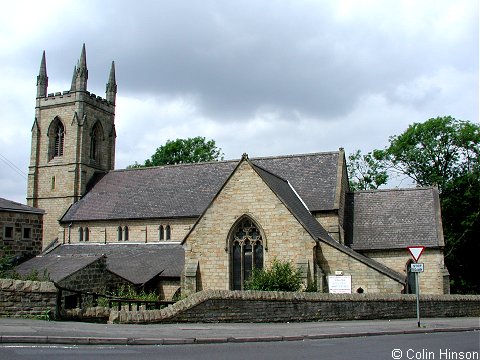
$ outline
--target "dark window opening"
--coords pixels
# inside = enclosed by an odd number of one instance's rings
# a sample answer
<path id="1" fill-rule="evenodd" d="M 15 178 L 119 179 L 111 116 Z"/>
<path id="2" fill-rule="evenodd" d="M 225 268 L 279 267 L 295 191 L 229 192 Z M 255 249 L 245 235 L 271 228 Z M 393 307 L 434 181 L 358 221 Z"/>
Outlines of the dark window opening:
<path id="1" fill-rule="evenodd" d="M 5 226 L 4 227 L 4 239 L 6 240 L 13 239 L 14 235 L 14 227 L 12 226 L 7 225 Z"/>
<path id="2" fill-rule="evenodd" d="M 64 150 L 64 129 L 63 124 L 59 121 L 58 121 L 55 127 L 54 136 L 54 142 L 53 157 L 62 156 L 63 156 Z"/>
<path id="3" fill-rule="evenodd" d="M 84 239 L 84 234 L 83 229 L 81 226 L 78 231 L 79 235 L 79 240 L 81 243 Z"/>
<path id="4" fill-rule="evenodd" d="M 23 231 L 23 239 L 31 239 L 32 235 L 32 229 L 29 227 L 24 227 L 22 233 Z"/>
<path id="5" fill-rule="evenodd" d="M 122 241 L 123 239 L 123 235 L 122 237 L 123 233 L 122 228 L 121 226 L 118 226 L 117 231 L 117 239 L 118 241 Z"/>
<path id="6" fill-rule="evenodd" d="M 263 269 L 263 249 L 262 238 L 257 227 L 250 219 L 246 218 L 240 222 L 234 230 L 231 248 L 232 278 L 232 286 L 233 290 L 242 290 L 245 282 L 247 280 L 251 277 L 254 268 L 259 269 Z"/>
<path id="7" fill-rule="evenodd" d="M 166 240 L 170 240 L 171 238 L 171 229 L 170 225 L 167 225 L 165 229 L 166 234 L 165 236 Z"/>

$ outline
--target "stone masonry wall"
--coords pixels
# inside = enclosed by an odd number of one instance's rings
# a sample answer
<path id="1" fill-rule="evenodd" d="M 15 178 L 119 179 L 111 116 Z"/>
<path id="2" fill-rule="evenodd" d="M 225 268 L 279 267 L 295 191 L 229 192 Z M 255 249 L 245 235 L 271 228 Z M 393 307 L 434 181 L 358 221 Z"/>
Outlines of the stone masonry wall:
<path id="1" fill-rule="evenodd" d="M 159 227 L 169 225 L 171 229 L 171 239 L 167 241 L 181 241 L 189 231 L 197 218 L 192 218 L 188 219 L 166 219 L 128 220 L 96 221 L 76 222 L 69 229 L 68 224 L 63 224 L 63 233 L 60 239 L 64 243 L 79 243 L 79 228 L 85 229 L 87 226 L 89 230 L 89 243 L 118 243 L 118 226 L 123 228 L 128 225 L 129 233 L 129 242 L 142 243 L 159 242 Z"/>
<path id="2" fill-rule="evenodd" d="M 0 257 L 6 254 L 10 256 L 25 255 L 33 256 L 39 254 L 42 249 L 42 229 L 43 225 L 42 218 L 42 214 L 25 213 L 5 211 L 0 211 Z M 13 236 L 10 238 L 5 238 L 5 226 L 13 227 Z M 24 238 L 24 228 L 30 228 L 30 238 Z"/>
<path id="3" fill-rule="evenodd" d="M 254 292 L 209 290 L 197 293 L 162 310 L 145 310 L 141 311 L 111 310 L 109 323 L 141 323 L 218 322 L 280 322 L 336 320 L 416 318 L 416 295 L 407 295 L 393 294 L 387 295 L 365 294 L 353 294 L 345 295 L 310 293 Z M 441 296 L 420 296 L 420 311 L 422 317 L 439 317 L 480 316 L 480 295 L 443 295 Z"/>
<path id="4" fill-rule="evenodd" d="M 306 263 L 311 272 L 313 268 L 313 249 L 316 243 L 312 238 L 248 163 L 244 161 L 237 169 L 187 238 L 185 244 L 185 262 L 187 267 L 192 263 L 198 262 L 199 280 L 197 291 L 203 289 L 217 289 L 228 290 L 231 286 L 230 253 L 229 233 L 238 220 L 245 215 L 251 218 L 258 226 L 263 238 L 264 256 L 264 268 L 269 268 L 275 258 L 281 261 L 289 261 L 296 267 L 298 262 Z"/>
<path id="5" fill-rule="evenodd" d="M 344 275 L 352 275 L 352 292 L 356 292 L 360 287 L 366 293 L 375 293 L 400 294 L 404 284 L 392 279 L 384 274 L 352 257 L 321 241 L 319 248 L 317 246 L 317 260 L 322 270 L 326 276 L 331 275 L 335 275 L 335 271 L 342 271 Z M 324 291 L 328 292 L 328 288 Z"/>
<path id="6" fill-rule="evenodd" d="M 424 263 L 424 272 L 419 274 L 419 278 L 420 294 L 434 294 L 438 295 L 448 293 L 444 288 L 444 276 L 448 274 L 444 262 L 443 250 L 426 248 L 418 262 L 420 263 Z M 374 251 L 363 251 L 362 253 L 366 256 L 379 262 L 398 272 L 406 275 L 406 264 L 412 259 L 406 248 L 402 250 Z"/>
<path id="7" fill-rule="evenodd" d="M 9 316 L 13 317 L 20 316 L 31 316 L 44 315 L 48 310 L 53 315 L 55 310 L 57 290 L 52 282 L 23 281 L 8 279 L 0 279 L 0 316 Z"/>

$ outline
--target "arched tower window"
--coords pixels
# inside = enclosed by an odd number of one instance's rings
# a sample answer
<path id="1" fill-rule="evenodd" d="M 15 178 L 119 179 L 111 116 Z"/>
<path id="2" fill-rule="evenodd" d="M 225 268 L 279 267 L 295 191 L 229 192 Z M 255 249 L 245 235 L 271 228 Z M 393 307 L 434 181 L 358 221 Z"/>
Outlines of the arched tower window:
<path id="1" fill-rule="evenodd" d="M 48 134 L 50 141 L 50 154 L 49 158 L 52 159 L 56 157 L 63 156 L 64 152 L 65 129 L 63 124 L 58 117 L 52 122 Z"/>
<path id="2" fill-rule="evenodd" d="M 246 217 L 239 221 L 231 233 L 230 247 L 231 261 L 231 285 L 233 290 L 242 290 L 245 282 L 252 274 L 253 269 L 263 269 L 263 255 L 264 249 L 262 236 L 257 225 L 249 218 Z"/>
<path id="3" fill-rule="evenodd" d="M 101 150 L 101 144 L 103 140 L 103 131 L 100 122 L 97 122 L 93 127 L 91 132 L 90 139 L 90 157 L 91 159 L 96 161 L 97 163 L 100 162 Z"/>

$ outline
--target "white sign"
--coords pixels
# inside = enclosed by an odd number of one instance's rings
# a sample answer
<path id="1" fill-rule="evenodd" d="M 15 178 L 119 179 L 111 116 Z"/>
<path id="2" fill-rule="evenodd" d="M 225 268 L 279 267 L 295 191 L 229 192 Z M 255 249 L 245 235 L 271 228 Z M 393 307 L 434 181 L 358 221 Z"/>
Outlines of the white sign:
<path id="1" fill-rule="evenodd" d="M 407 248 L 413 258 L 415 262 L 419 262 L 418 261 L 425 248 L 424 246 L 409 246 Z"/>
<path id="2" fill-rule="evenodd" d="M 328 281 L 329 293 L 344 293 L 351 294 L 351 276 L 347 275 L 349 276 L 328 276 Z"/>
<path id="3" fill-rule="evenodd" d="M 410 266 L 410 271 L 414 273 L 417 272 L 424 272 L 424 264 L 422 263 L 411 263 Z"/>

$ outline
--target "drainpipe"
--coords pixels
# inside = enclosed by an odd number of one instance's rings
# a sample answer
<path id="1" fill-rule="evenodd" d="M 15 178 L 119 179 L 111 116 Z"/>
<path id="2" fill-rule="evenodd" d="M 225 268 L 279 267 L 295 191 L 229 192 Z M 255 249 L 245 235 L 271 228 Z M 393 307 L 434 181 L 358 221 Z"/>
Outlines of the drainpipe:
<path id="1" fill-rule="evenodd" d="M 70 244 L 71 236 L 71 230 L 72 224 L 71 222 L 68 226 L 68 244 Z"/>

